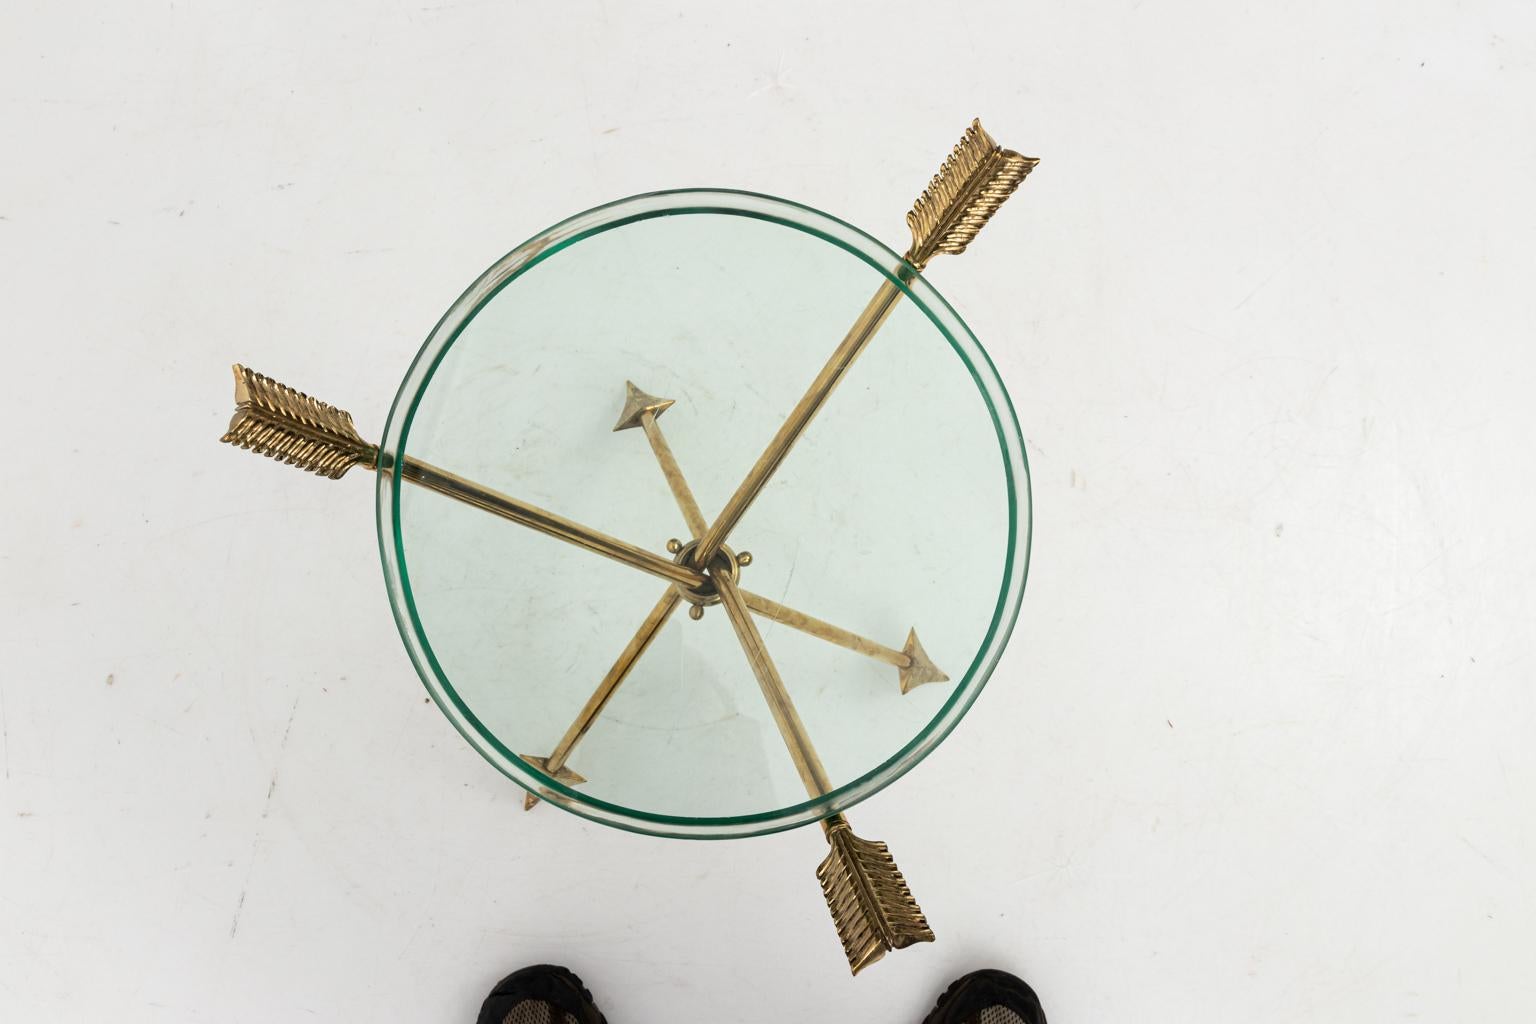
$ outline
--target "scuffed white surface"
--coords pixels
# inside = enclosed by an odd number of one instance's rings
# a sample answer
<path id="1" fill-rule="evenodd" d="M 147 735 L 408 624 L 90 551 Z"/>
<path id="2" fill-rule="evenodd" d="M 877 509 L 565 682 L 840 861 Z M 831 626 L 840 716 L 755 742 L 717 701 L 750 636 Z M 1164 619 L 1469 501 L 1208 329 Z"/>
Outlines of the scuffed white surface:
<path id="1" fill-rule="evenodd" d="M 1533 520 L 1536 16 L 1525 3 L 780 5 L 15 3 L 0 30 L 0 304 L 10 363 L 0 421 L 8 447 L 0 533 L 0 1019 L 463 1021 L 502 972 L 535 959 L 569 962 L 599 991 L 614 1020 L 915 1020 L 949 976 L 985 963 L 1015 969 L 1036 983 L 1054 1020 L 1524 1020 L 1536 1010 Z M 217 447 L 233 358 L 350 407 L 370 435 L 419 340 L 460 289 L 508 247 L 562 215 L 638 190 L 696 184 L 745 187 L 801 199 L 902 244 L 901 212 L 970 115 L 1044 163 L 971 253 L 932 272 L 1000 364 L 1026 427 L 1036 489 L 1036 557 L 1019 633 L 977 711 L 922 768 L 856 813 L 860 832 L 889 841 L 942 938 L 848 980 L 811 875 L 822 848 L 811 830 L 730 845 L 664 842 L 518 810 L 521 794 L 469 751 L 424 696 L 398 644 L 379 580 L 367 483 L 325 484 Z"/>

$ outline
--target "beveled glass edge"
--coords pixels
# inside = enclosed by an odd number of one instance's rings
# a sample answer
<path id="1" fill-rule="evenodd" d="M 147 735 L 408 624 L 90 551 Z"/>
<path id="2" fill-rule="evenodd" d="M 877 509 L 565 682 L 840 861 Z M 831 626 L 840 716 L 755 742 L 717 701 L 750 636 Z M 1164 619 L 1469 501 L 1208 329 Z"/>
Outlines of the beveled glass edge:
<path id="1" fill-rule="evenodd" d="M 579 816 L 633 832 L 677 838 L 737 838 L 771 833 L 815 822 L 860 803 L 910 770 L 953 730 L 987 683 L 1015 626 L 1026 580 L 1032 534 L 1032 499 L 1027 461 L 1015 410 L 989 356 L 950 304 L 885 245 L 852 225 L 802 204 L 757 193 L 722 189 L 679 189 L 632 196 L 582 212 L 531 238 L 495 263 L 461 295 L 438 322 L 411 363 L 390 410 L 380 450 L 377 497 L 380 555 L 397 629 L 430 696 L 468 742 L 492 765 L 528 791 Z M 950 342 L 982 392 L 1002 449 L 1009 505 L 1009 539 L 999 596 L 986 640 L 946 702 L 913 739 L 880 765 L 824 796 L 771 811 L 728 817 L 690 817 L 652 813 L 609 803 L 567 787 L 531 767 L 486 730 L 449 684 L 427 641 L 413 603 L 399 526 L 399 452 L 407 437 L 420 398 L 442 358 L 480 308 L 520 274 L 556 252 L 592 234 L 651 217 L 712 212 L 753 217 L 810 233 L 846 250 L 899 286 Z"/>

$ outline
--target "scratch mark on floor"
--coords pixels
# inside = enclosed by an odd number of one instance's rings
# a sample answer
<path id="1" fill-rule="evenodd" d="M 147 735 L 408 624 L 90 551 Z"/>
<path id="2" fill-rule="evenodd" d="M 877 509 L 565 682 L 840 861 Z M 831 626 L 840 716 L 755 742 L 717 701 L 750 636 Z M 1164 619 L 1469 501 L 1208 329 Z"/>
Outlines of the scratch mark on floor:
<path id="1" fill-rule="evenodd" d="M 288 719 L 285 728 L 280 744 L 280 752 L 285 749 L 287 744 L 298 705 L 301 697 L 296 697 Z"/>
<path id="2" fill-rule="evenodd" d="M 296 697 L 281 740 L 277 759 L 273 769 L 268 790 L 263 805 L 261 819 L 265 821 L 270 811 L 270 807 L 278 782 L 282 757 L 287 745 L 296 713 L 301 697 Z"/>
<path id="3" fill-rule="evenodd" d="M 294 702 L 281 739 L 278 754 L 274 766 L 256 830 L 252 838 L 250 858 L 245 878 L 232 917 L 230 932 L 230 939 L 236 938 L 238 926 L 256 861 L 263 830 L 261 823 L 267 819 L 279 779 L 282 756 L 288 741 L 302 694 Z"/>
<path id="4" fill-rule="evenodd" d="M 246 898 L 246 890 L 242 889 L 235 909 L 229 934 L 231 939 L 235 938 L 238 928 L 241 911 Z"/>
<path id="5" fill-rule="evenodd" d="M 1232 308 L 1232 312 L 1239 310 L 1270 283 L 1288 264 L 1288 259 L 1284 264 L 1266 276 Z"/>

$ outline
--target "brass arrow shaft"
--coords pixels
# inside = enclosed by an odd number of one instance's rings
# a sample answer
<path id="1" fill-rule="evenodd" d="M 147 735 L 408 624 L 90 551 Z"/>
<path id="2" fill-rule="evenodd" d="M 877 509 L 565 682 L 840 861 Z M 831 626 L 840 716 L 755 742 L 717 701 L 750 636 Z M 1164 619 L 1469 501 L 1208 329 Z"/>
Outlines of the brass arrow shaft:
<path id="1" fill-rule="evenodd" d="M 797 771 L 809 795 L 815 798 L 830 792 L 832 787 L 826 772 L 766 647 L 743 597 L 733 582 L 722 575 L 714 580 L 723 606 L 746 656 Z"/>
<path id="2" fill-rule="evenodd" d="M 682 599 L 676 587 L 668 587 L 587 701 L 547 759 L 545 770 L 552 776 L 558 773 L 641 657 L 669 619 Z M 530 793 L 525 796 L 524 809 L 531 809 L 538 801 L 538 797 Z"/>
<path id="3" fill-rule="evenodd" d="M 446 496 L 666 580 L 691 588 L 701 586 L 706 579 L 702 574 L 667 558 L 568 519 L 546 510 L 417 460 L 406 458 L 400 465 L 401 476 L 413 483 Z"/>
<path id="4" fill-rule="evenodd" d="M 867 638 L 754 593 L 742 591 L 741 595 L 747 607 L 754 612 L 781 624 L 901 669 L 911 668 L 914 659 L 902 651 L 885 646 Z"/>
<path id="5" fill-rule="evenodd" d="M 894 309 L 904 292 L 888 279 L 877 291 L 784 422 L 716 519 L 703 534 L 693 556 L 693 565 L 708 565 L 841 380 Z"/>
<path id="6" fill-rule="evenodd" d="M 692 537 L 699 537 L 707 530 L 708 525 L 653 412 L 647 411 L 642 414 L 641 425 Z"/>
<path id="7" fill-rule="evenodd" d="M 549 768 L 553 771 L 563 767 L 572 752 L 637 662 L 664 626 L 682 599 L 675 588 L 668 588 L 667 592 L 656 604 L 623 650 L 570 727 L 556 746 L 548 759 Z"/>

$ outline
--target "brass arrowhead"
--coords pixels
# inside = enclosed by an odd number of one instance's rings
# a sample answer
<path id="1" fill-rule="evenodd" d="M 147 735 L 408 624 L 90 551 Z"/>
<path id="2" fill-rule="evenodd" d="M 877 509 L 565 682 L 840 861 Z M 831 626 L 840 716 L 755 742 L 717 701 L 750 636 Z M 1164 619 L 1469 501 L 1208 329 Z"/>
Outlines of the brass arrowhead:
<path id="1" fill-rule="evenodd" d="M 675 400 L 656 397 L 641 390 L 631 381 L 626 381 L 626 399 L 618 421 L 613 429 L 615 432 L 636 427 L 641 425 L 644 414 L 648 412 L 657 417 L 674 404 Z"/>
<path id="2" fill-rule="evenodd" d="M 520 758 L 538 770 L 553 777 L 556 781 L 569 785 L 577 785 L 587 781 L 584 777 L 564 765 L 553 771 L 548 768 L 548 758 L 529 755 L 519 755 Z M 531 793 L 525 793 L 524 810 L 530 810 L 539 802 L 539 797 Z"/>
<path id="3" fill-rule="evenodd" d="M 916 687 L 926 683 L 948 681 L 949 677 L 932 662 L 918 639 L 915 629 L 911 629 L 902 652 L 912 661 L 907 667 L 899 669 L 899 678 L 901 693 L 906 694 Z"/>

